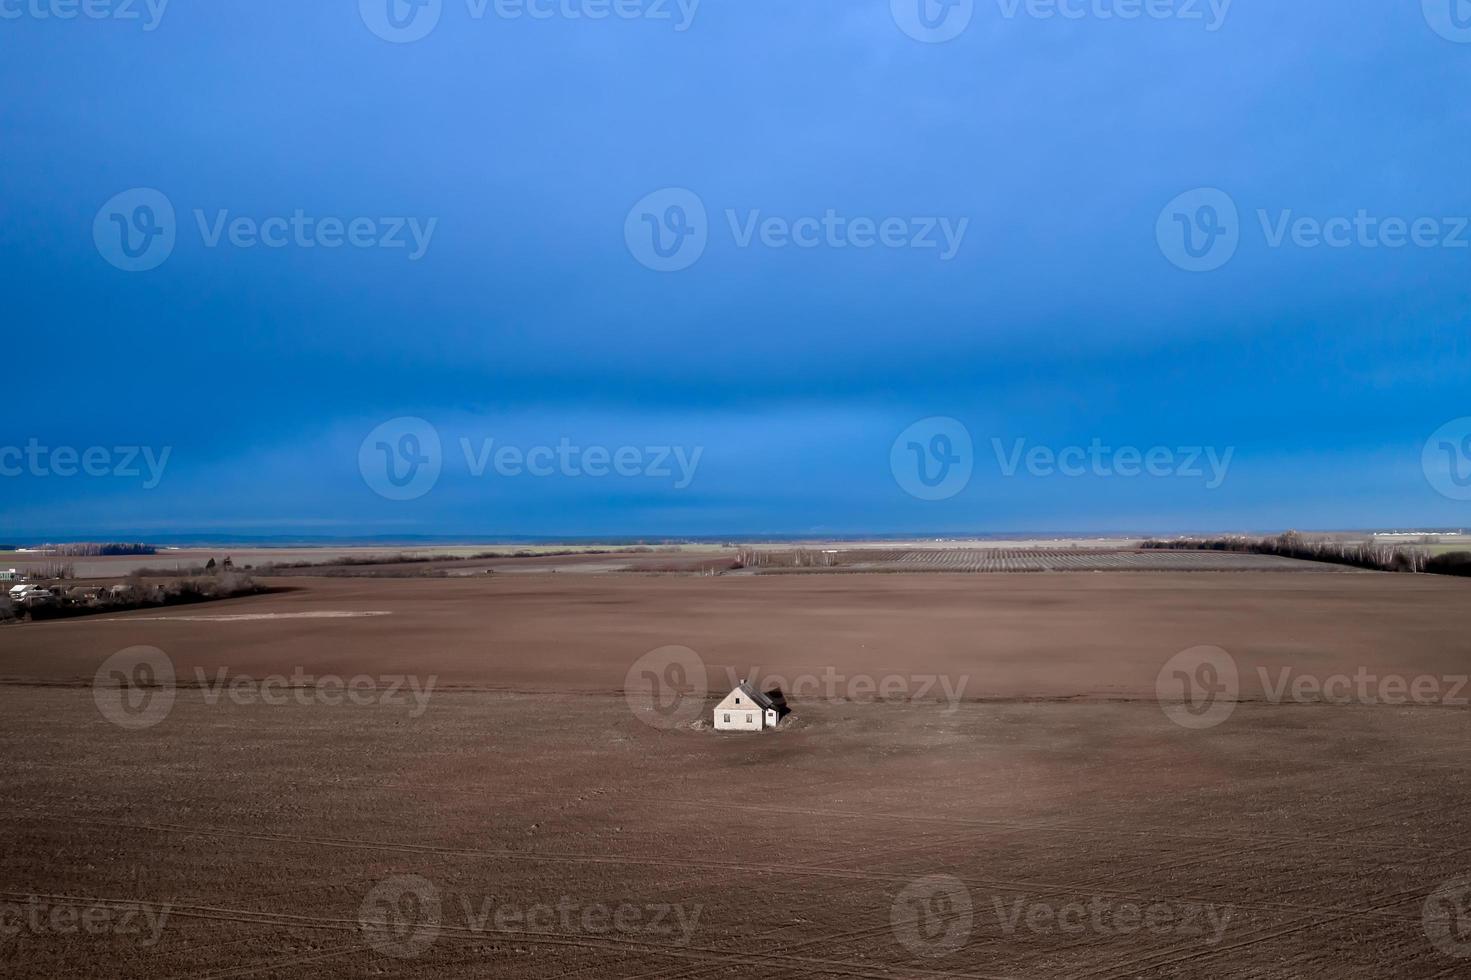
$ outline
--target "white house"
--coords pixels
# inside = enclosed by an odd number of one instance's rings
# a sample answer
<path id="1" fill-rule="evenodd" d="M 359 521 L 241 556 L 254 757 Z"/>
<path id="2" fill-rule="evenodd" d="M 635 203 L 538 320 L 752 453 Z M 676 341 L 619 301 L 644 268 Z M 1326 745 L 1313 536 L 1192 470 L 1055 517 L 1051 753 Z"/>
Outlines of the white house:
<path id="1" fill-rule="evenodd" d="M 759 692 L 747 681 L 743 681 L 718 704 L 714 712 L 714 726 L 716 730 L 758 731 L 775 726 L 780 718 L 776 703 L 768 696 Z"/>
<path id="2" fill-rule="evenodd" d="M 20 580 L 25 574 L 14 568 L 8 569 L 0 569 L 0 582 L 12 582 Z"/>

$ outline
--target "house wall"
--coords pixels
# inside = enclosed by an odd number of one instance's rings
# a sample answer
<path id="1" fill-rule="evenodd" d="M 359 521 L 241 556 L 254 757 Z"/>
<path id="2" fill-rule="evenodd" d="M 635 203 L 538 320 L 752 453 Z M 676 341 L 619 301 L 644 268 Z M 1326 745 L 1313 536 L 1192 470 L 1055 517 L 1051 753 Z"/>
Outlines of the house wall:
<path id="1" fill-rule="evenodd" d="M 743 706 L 727 708 L 717 708 L 714 713 L 714 727 L 719 730 L 760 731 L 763 727 L 764 712 L 754 705 L 748 706 Z M 728 715 L 730 722 L 725 720 Z"/>

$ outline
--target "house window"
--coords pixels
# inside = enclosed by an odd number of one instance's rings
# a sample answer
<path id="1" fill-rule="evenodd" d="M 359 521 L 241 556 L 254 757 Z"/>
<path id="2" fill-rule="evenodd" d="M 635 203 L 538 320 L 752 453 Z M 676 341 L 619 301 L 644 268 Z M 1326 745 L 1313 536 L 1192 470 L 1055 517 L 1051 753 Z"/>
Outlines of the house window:
<path id="1" fill-rule="evenodd" d="M 753 719 L 751 714 L 747 713 L 745 719 L 747 723 L 751 723 Z"/>
<path id="2" fill-rule="evenodd" d="M 730 723 L 731 717 L 729 713 L 724 714 L 724 723 Z"/>
<path id="3" fill-rule="evenodd" d="M 735 697 L 735 701 L 736 705 L 741 703 L 741 699 L 739 697 Z"/>

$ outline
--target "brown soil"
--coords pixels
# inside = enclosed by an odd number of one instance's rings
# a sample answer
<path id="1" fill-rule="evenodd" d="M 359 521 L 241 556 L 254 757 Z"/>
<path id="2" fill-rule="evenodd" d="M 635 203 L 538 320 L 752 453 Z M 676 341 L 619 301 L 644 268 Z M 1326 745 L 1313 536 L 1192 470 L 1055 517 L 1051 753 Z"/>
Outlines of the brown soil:
<path id="1" fill-rule="evenodd" d="M 1251 573 L 676 577 L 558 574 L 438 580 L 295 579 L 292 592 L 196 607 L 0 628 L 0 907 L 36 901 L 91 910 L 170 905 L 161 939 L 39 927 L 0 909 L 0 954 L 11 977 L 635 977 L 664 980 L 776 977 L 1424 977 L 1460 975 L 1467 963 L 1435 947 L 1422 919 L 1429 896 L 1471 867 L 1466 707 L 1264 703 L 1256 669 L 1444 676 L 1471 670 L 1468 582 L 1408 575 Z M 643 724 L 624 703 L 625 673 L 640 655 L 673 643 L 698 651 L 719 690 L 729 668 L 768 675 L 939 675 L 965 687 L 965 700 L 794 697 L 792 718 L 777 732 L 744 736 Z M 398 704 L 239 703 L 185 686 L 159 725 L 125 732 L 100 716 L 89 684 L 104 657 L 138 643 L 166 650 L 186 686 L 196 673 L 436 676 L 438 685 L 421 716 Z M 1170 655 L 1202 643 L 1223 647 L 1241 664 L 1244 703 L 1219 727 L 1194 732 L 1171 723 L 1154 700 L 1155 677 Z M 364 930 L 363 901 L 394 875 L 424 878 L 441 905 L 433 941 L 402 956 L 429 920 L 422 905 L 398 904 L 406 932 Z M 381 616 L 200 621 L 185 616 L 372 611 Z M 599 908 L 640 909 L 642 925 L 600 929 Z M 540 905 L 571 910 L 531 926 L 517 917 Z M 1103 909 L 1076 930 L 1057 925 L 1075 909 Z M 485 910 L 510 914 L 504 929 L 476 921 Z M 1154 929 L 1130 924 L 1153 907 Z M 675 910 L 655 929 L 652 908 Z"/>

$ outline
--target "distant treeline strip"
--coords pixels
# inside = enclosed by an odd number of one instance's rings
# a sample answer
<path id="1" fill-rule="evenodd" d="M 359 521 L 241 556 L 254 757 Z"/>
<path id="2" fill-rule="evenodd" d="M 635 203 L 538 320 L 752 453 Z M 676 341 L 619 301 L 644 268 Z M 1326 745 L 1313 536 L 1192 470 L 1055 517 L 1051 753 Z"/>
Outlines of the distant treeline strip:
<path id="1" fill-rule="evenodd" d="M 1297 532 L 1289 532 L 1274 537 L 1258 538 L 1235 537 L 1204 539 L 1147 540 L 1141 546 L 1146 549 L 1224 551 L 1268 555 L 1345 565 L 1380 571 L 1464 575 L 1471 575 L 1471 552 L 1462 551 L 1433 555 L 1421 547 L 1392 544 L 1375 544 L 1307 539 Z"/>
<path id="2" fill-rule="evenodd" d="M 39 552 L 68 557 L 129 556 L 140 556 L 153 555 L 157 553 L 156 547 L 140 543 L 123 543 L 110 542 L 100 543 L 45 544 L 36 549 Z"/>
<path id="3" fill-rule="evenodd" d="M 5 593 L 0 593 L 0 623 L 18 619 L 44 620 L 203 602 L 260 594 L 270 591 L 246 575 L 226 574 L 201 579 L 168 581 L 163 583 L 146 583 L 136 578 L 110 588 L 94 587 L 66 589 L 55 587 L 52 599 L 40 604 L 12 601 Z"/>

